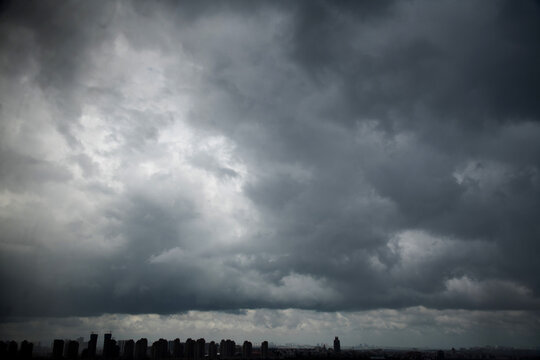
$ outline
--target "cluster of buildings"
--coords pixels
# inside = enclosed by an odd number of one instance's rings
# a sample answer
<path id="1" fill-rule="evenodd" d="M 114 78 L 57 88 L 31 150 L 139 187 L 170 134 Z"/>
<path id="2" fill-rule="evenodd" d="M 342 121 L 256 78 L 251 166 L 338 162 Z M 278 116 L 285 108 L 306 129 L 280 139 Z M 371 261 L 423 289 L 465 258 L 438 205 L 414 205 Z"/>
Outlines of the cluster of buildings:
<path id="1" fill-rule="evenodd" d="M 21 344 L 20 349 L 19 348 L 17 342 L 13 341 L 5 342 L 0 340 L 0 359 L 16 359 L 14 358 L 23 359 L 29 359 L 32 357 L 33 349 L 33 343 L 24 340 Z"/>
<path id="2" fill-rule="evenodd" d="M 100 355 L 97 350 L 98 335 L 92 333 L 88 342 L 84 343 L 82 338 L 75 340 L 67 340 L 57 339 L 53 341 L 50 357 L 56 360 L 93 359 L 150 360 L 199 360 L 206 359 L 210 360 L 225 359 L 267 359 L 271 357 L 267 341 L 263 341 L 260 346 L 254 352 L 252 342 L 244 341 L 243 345 L 237 345 L 232 339 L 222 340 L 218 343 L 214 341 L 207 343 L 203 337 L 196 340 L 189 338 L 183 343 L 177 338 L 171 341 L 160 339 L 150 344 L 146 338 L 142 338 L 136 341 L 130 339 L 117 341 L 113 339 L 111 333 L 104 334 L 103 346 Z M 33 344 L 25 340 L 21 343 L 20 350 L 16 341 L 0 342 L 0 359 L 32 359 Z M 85 344 L 85 348 L 80 350 Z"/>

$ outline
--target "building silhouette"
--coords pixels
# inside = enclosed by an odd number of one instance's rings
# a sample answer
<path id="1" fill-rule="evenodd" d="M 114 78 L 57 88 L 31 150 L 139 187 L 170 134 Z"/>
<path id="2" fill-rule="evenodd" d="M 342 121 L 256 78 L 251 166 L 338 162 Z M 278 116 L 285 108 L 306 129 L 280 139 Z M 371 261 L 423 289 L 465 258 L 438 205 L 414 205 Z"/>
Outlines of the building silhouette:
<path id="1" fill-rule="evenodd" d="M 7 355 L 9 359 L 15 359 L 17 356 L 18 345 L 17 342 L 13 341 L 10 341 L 7 345 Z"/>
<path id="2" fill-rule="evenodd" d="M 11 341 L 8 343 L 7 354 L 8 352 L 8 357 L 12 358 L 16 358 L 17 354 L 18 346 L 17 342 L 13 341 Z"/>
<path id="3" fill-rule="evenodd" d="M 78 341 L 72 340 L 67 342 L 67 346 L 65 354 L 65 357 L 68 359 L 75 359 L 78 357 L 79 343 Z"/>
<path id="4" fill-rule="evenodd" d="M 172 357 L 175 359 L 179 359 L 183 357 L 183 344 L 181 343 L 179 338 L 177 338 L 173 341 L 172 352 Z"/>
<path id="5" fill-rule="evenodd" d="M 188 359 L 192 359 L 194 358 L 195 350 L 195 342 L 193 339 L 189 338 L 188 338 L 185 343 L 184 350 L 184 357 Z"/>
<path id="6" fill-rule="evenodd" d="M 138 340 L 137 341 L 135 345 L 135 351 L 134 356 L 135 360 L 142 360 L 146 359 L 147 353 L 148 341 L 146 338 L 142 338 Z"/>
<path id="7" fill-rule="evenodd" d="M 55 339 L 53 343 L 53 347 L 52 354 L 53 359 L 61 359 L 63 354 L 64 348 L 64 340 L 59 339 Z"/>
<path id="8" fill-rule="evenodd" d="M 263 341 L 261 344 L 261 358 L 264 359 L 268 359 L 268 341 Z"/>
<path id="9" fill-rule="evenodd" d="M 224 359 L 225 358 L 230 358 L 234 356 L 236 352 L 236 345 L 234 341 L 229 339 L 225 340 L 221 340 L 220 345 L 220 358 Z"/>
<path id="10" fill-rule="evenodd" d="M 134 356 L 135 344 L 135 342 L 131 339 L 125 342 L 123 349 L 122 358 L 126 360 L 133 360 Z"/>
<path id="11" fill-rule="evenodd" d="M 205 356 L 205 340 L 204 338 L 200 338 L 195 342 L 194 357 L 196 359 L 203 359 Z"/>
<path id="12" fill-rule="evenodd" d="M 32 357 L 33 347 L 33 343 L 29 342 L 26 340 L 24 340 L 21 344 L 19 352 L 19 358 L 22 359 L 29 359 Z"/>
<path id="13" fill-rule="evenodd" d="M 208 357 L 210 360 L 214 360 L 217 359 L 218 349 L 218 348 L 217 344 L 213 341 L 211 341 L 208 346 Z"/>
<path id="14" fill-rule="evenodd" d="M 4 359 L 7 358 L 7 343 L 3 342 L 5 341 L 0 341 L 0 358 Z"/>
<path id="15" fill-rule="evenodd" d="M 98 336 L 97 334 L 91 333 L 90 335 L 90 339 L 88 342 L 87 350 L 86 355 L 89 358 L 94 358 L 96 357 L 96 353 Z"/>
<path id="16" fill-rule="evenodd" d="M 112 335 L 111 333 L 107 333 L 105 334 L 104 335 L 104 339 L 102 355 L 105 359 L 113 357 L 112 356 Z"/>
<path id="17" fill-rule="evenodd" d="M 334 345 L 334 352 L 336 353 L 340 353 L 341 350 L 340 345 L 340 341 L 338 337 L 336 336 L 334 340 L 333 347 Z"/>
<path id="18" fill-rule="evenodd" d="M 248 341 L 244 341 L 242 348 L 242 358 L 245 359 L 250 359 L 252 356 L 252 343 Z"/>

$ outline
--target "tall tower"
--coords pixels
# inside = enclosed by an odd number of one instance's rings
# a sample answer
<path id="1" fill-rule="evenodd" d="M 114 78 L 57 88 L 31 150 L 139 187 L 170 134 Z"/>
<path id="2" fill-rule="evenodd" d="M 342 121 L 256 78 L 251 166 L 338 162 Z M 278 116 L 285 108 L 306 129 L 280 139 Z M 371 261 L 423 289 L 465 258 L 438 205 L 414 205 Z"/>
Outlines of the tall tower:
<path id="1" fill-rule="evenodd" d="M 188 338 L 185 343 L 184 348 L 184 357 L 189 359 L 193 359 L 195 354 L 195 340 Z"/>
<path id="2" fill-rule="evenodd" d="M 138 360 L 142 360 L 146 359 L 148 341 L 146 338 L 142 338 L 138 340 L 137 341 L 135 345 L 135 359 Z"/>
<path id="3" fill-rule="evenodd" d="M 53 348 L 52 355 L 53 359 L 61 359 L 63 354 L 64 345 L 64 341 L 60 339 L 55 339 L 53 343 Z"/>
<path id="4" fill-rule="evenodd" d="M 263 341 L 261 345 L 261 358 L 263 359 L 267 359 L 268 357 L 268 341 Z"/>
<path id="5" fill-rule="evenodd" d="M 211 360 L 216 360 L 217 358 L 217 348 L 218 348 L 217 344 L 213 341 L 212 340 L 209 344 L 208 349 L 208 358 Z"/>
<path id="6" fill-rule="evenodd" d="M 112 334 L 110 333 L 105 333 L 104 336 L 103 352 L 102 354 L 104 359 L 110 358 L 112 355 L 111 342 L 112 338 Z"/>
<path id="7" fill-rule="evenodd" d="M 204 359 L 205 355 L 205 340 L 204 338 L 200 338 L 195 342 L 194 357 L 196 359 Z"/>
<path id="8" fill-rule="evenodd" d="M 88 343 L 88 350 L 87 354 L 89 358 L 95 358 L 96 354 L 96 350 L 97 344 L 98 335 L 93 333 L 91 333 L 89 342 Z"/>
<path id="9" fill-rule="evenodd" d="M 242 348 L 242 358 L 245 359 L 251 359 L 252 355 L 252 343 L 246 340 L 247 341 L 244 341 Z"/>
<path id="10" fill-rule="evenodd" d="M 340 353 L 340 341 L 338 337 L 336 336 L 334 340 L 334 352 L 336 353 Z"/>

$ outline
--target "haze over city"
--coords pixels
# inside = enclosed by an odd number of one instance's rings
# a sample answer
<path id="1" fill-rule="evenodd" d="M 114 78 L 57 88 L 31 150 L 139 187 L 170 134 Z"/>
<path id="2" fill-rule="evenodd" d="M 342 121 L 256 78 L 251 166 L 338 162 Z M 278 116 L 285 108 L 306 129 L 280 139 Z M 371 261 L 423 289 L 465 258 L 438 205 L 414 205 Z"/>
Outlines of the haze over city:
<path id="1" fill-rule="evenodd" d="M 344 348 L 357 345 L 445 348 L 496 345 L 530 349 L 540 347 L 540 21 L 540 1 L 531 1 L 46 1 L 2 1 L 0 8 L 0 341 L 72 339 L 111 332 L 119 339 L 231 339 L 280 344 L 329 344 L 338 336 Z"/>

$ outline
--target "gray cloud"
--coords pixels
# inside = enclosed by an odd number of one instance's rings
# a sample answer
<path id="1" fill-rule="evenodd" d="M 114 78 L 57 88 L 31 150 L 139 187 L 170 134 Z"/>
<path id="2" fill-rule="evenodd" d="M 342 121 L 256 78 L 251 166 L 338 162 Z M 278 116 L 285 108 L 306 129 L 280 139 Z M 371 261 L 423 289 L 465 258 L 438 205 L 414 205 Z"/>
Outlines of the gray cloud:
<path id="1" fill-rule="evenodd" d="M 170 314 L 192 310 L 221 311 L 292 308 L 330 312 L 425 307 L 433 311 L 521 311 L 536 319 L 540 305 L 538 273 L 540 194 L 540 141 L 539 74 L 535 66 L 540 60 L 539 3 L 499 1 L 487 4 L 440 2 L 318 2 L 222 2 L 218 5 L 132 2 L 74 3 L 8 3 L 2 10 L 0 43 L 1 141 L 0 164 L 1 281 L 8 290 L 0 299 L 0 313 L 4 319 L 22 316 L 95 316 L 105 313 Z"/>

